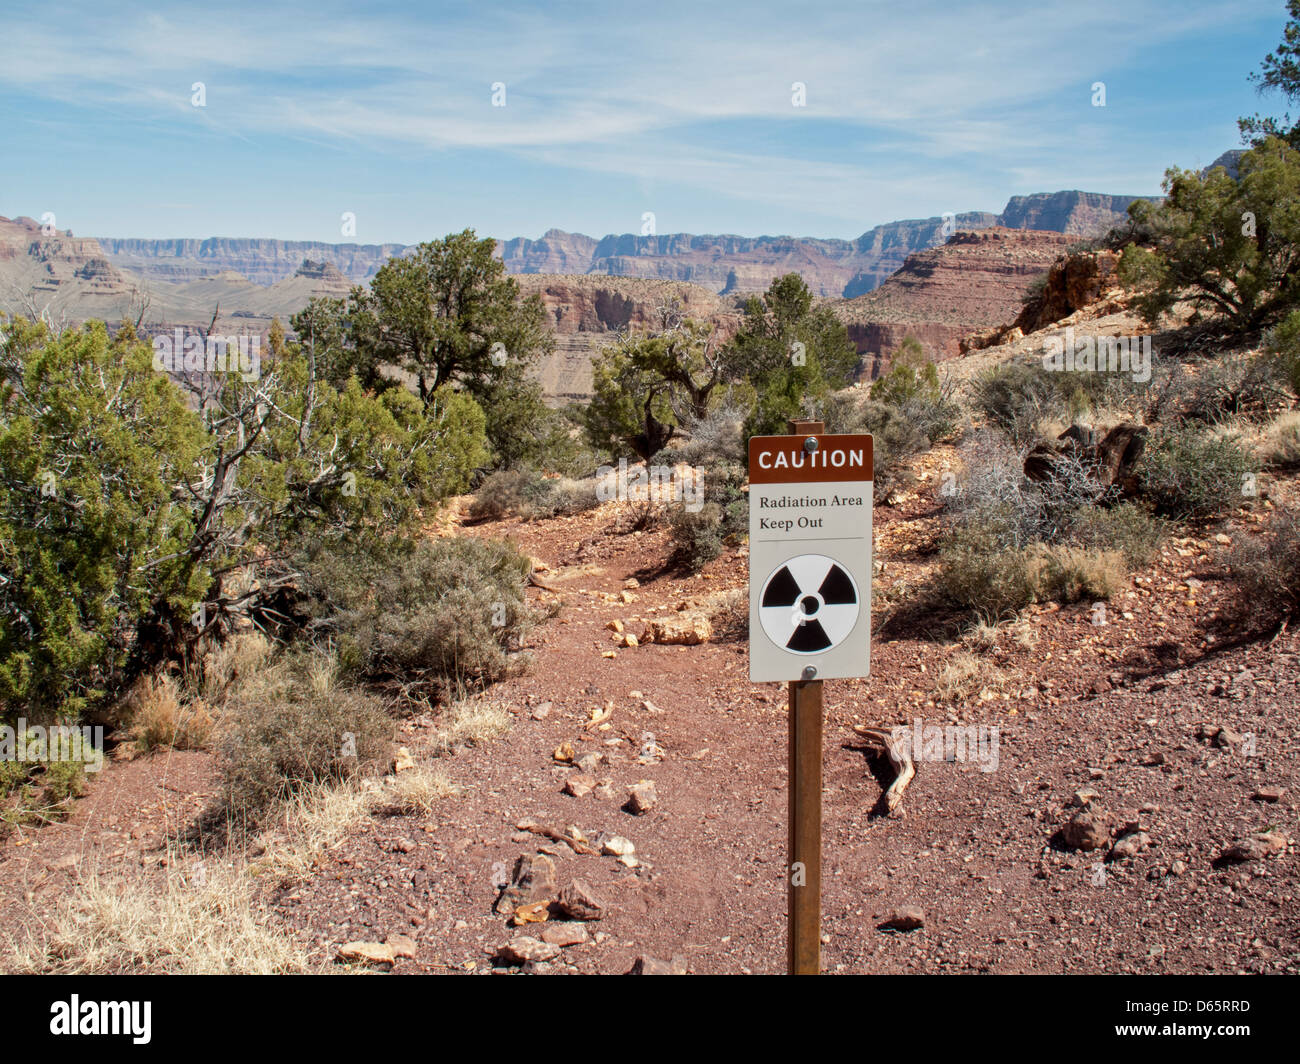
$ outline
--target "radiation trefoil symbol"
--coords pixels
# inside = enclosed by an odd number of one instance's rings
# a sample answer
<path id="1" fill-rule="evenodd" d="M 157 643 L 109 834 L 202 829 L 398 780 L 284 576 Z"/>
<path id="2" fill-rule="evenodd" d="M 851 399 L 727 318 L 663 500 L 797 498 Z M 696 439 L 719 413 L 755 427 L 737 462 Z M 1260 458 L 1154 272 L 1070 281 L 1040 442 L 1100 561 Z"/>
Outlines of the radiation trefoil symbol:
<path id="1" fill-rule="evenodd" d="M 795 557 L 785 562 L 769 576 L 763 587 L 759 605 L 759 617 L 763 630 L 776 645 L 794 653 L 817 654 L 830 650 L 848 637 L 857 622 L 860 606 L 857 586 L 849 573 L 831 558 L 815 554 Z"/>

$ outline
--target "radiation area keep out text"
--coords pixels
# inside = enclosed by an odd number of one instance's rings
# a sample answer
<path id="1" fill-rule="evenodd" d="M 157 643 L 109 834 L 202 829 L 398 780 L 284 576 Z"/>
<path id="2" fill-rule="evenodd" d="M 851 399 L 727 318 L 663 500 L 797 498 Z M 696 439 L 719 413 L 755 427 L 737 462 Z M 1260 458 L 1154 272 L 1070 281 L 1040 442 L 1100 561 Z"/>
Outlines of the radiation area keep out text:
<path id="1" fill-rule="evenodd" d="M 863 508 L 869 504 L 863 496 L 833 494 L 828 496 L 790 496 L 762 497 L 758 499 L 760 511 L 775 510 L 805 510 L 830 507 Z M 803 513 L 798 516 L 779 514 L 767 516 L 760 513 L 758 520 L 759 531 L 788 532 L 794 529 L 820 529 L 824 527 L 824 518 Z"/>

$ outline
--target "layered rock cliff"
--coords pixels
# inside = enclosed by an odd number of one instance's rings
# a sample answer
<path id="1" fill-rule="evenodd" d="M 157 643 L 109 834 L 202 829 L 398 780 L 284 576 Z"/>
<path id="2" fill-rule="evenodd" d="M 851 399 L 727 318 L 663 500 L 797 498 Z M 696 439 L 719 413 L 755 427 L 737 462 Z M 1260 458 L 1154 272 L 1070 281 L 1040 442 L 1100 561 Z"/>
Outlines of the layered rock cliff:
<path id="1" fill-rule="evenodd" d="M 552 228 L 538 239 L 514 238 L 499 242 L 496 251 L 512 274 L 587 274 L 681 281 L 697 284 L 722 294 L 762 291 L 774 278 L 792 271 L 799 272 L 817 296 L 850 298 L 870 292 L 903 265 L 906 256 L 941 243 L 955 230 L 975 230 L 993 226 L 1047 230 L 1080 235 L 1100 231 L 1120 221 L 1133 197 L 1066 191 L 1011 198 L 1002 213 L 966 212 L 943 217 L 897 221 L 874 227 L 853 240 L 773 236 L 695 235 L 683 233 L 644 236 L 625 234 L 599 238 Z M 362 245 L 259 239 L 149 240 L 102 239 L 104 254 L 116 265 L 151 280 L 185 282 L 234 270 L 257 284 L 268 285 L 290 277 L 305 258 L 330 263 L 352 282 L 365 283 L 390 256 L 404 254 L 410 247 L 396 244 Z"/>
<path id="2" fill-rule="evenodd" d="M 901 269 L 875 290 L 863 296 L 834 303 L 835 312 L 845 324 L 862 357 L 860 375 L 873 379 L 886 368 L 890 357 L 908 334 L 917 337 L 931 358 L 942 359 L 958 355 L 961 341 L 970 334 L 1009 322 L 1018 316 L 1031 285 L 1045 274 L 1073 240 L 1063 233 L 997 228 L 955 233 L 944 245 L 909 256 Z"/>

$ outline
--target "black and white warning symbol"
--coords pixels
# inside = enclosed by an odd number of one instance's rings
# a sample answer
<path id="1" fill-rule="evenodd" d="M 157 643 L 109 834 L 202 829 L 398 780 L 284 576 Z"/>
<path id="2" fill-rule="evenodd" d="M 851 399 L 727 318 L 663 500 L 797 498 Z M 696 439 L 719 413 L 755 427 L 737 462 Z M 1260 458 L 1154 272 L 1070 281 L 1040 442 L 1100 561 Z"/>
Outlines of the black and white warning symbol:
<path id="1" fill-rule="evenodd" d="M 808 554 L 790 558 L 770 574 L 762 590 L 758 611 L 763 630 L 776 645 L 790 652 L 802 654 L 819 654 L 831 649 L 848 637 L 857 622 L 860 604 L 859 591 L 850 573 L 833 559 L 819 554 Z"/>

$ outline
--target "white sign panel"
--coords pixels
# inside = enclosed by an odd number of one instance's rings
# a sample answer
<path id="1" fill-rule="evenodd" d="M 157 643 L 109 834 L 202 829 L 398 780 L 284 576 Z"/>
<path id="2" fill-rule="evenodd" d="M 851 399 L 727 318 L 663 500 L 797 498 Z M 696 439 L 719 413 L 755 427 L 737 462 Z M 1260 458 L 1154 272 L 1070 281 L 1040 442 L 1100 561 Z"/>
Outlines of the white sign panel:
<path id="1" fill-rule="evenodd" d="M 789 436 L 753 437 L 749 443 L 750 585 L 750 676 L 755 682 L 868 676 L 872 556 L 872 439 L 870 435 Z"/>

